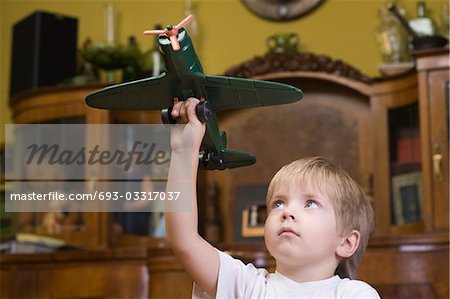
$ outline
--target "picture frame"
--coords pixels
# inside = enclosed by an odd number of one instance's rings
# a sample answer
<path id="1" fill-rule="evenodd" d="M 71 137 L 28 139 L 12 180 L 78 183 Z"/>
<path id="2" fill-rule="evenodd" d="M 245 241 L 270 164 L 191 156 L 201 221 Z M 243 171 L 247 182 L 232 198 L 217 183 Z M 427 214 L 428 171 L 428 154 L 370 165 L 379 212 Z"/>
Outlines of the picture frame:
<path id="1" fill-rule="evenodd" d="M 266 203 L 267 185 L 243 185 L 237 187 L 235 195 L 234 213 L 233 238 L 235 242 L 258 242 L 263 241 L 264 231 L 264 224 L 267 212 L 266 211 Z"/>
<path id="2" fill-rule="evenodd" d="M 252 0 L 241 0 L 242 2 L 251 12 L 260 17 L 269 20 L 283 22 L 299 18 L 307 14 L 320 6 L 325 0 L 297 0 L 285 1 L 263 0 L 256 1 Z"/>
<path id="3" fill-rule="evenodd" d="M 242 216 L 241 235 L 244 237 L 264 237 L 264 223 L 267 216 L 267 212 L 265 203 L 256 202 L 253 203 L 247 208 L 242 211 Z"/>
<path id="4" fill-rule="evenodd" d="M 405 174 L 397 175 L 392 178 L 393 211 L 393 216 L 394 224 L 399 225 L 404 225 L 421 222 L 423 219 L 423 209 L 422 176 L 421 172 L 412 172 Z"/>

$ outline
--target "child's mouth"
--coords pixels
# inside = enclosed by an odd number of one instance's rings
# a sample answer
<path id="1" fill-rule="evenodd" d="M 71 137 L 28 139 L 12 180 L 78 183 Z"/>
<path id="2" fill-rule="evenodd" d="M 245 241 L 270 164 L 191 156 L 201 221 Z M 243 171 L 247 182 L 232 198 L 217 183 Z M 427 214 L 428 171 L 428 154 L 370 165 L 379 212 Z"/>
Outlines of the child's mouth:
<path id="1" fill-rule="evenodd" d="M 278 236 L 295 236 L 299 237 L 300 235 L 292 229 L 288 227 L 284 227 L 286 228 L 282 228 L 278 233 Z"/>

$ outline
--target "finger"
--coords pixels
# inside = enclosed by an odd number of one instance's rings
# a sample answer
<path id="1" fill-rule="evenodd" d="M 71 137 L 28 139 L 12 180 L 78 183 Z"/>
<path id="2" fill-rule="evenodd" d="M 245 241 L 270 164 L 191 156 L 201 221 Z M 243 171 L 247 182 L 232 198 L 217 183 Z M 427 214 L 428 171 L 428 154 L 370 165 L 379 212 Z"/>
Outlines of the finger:
<path id="1" fill-rule="evenodd" d="M 184 100 L 183 102 L 181 102 L 180 106 L 178 120 L 180 120 L 176 123 L 187 123 L 188 121 L 187 115 L 186 112 L 186 104 Z"/>
<path id="2" fill-rule="evenodd" d="M 175 120 L 177 124 L 184 124 L 188 122 L 188 121 L 185 110 L 186 110 L 185 103 L 182 101 L 178 102 L 172 107 L 171 117 Z"/>
<path id="3" fill-rule="evenodd" d="M 180 113 L 181 106 L 182 102 L 177 102 L 172 108 L 171 116 L 174 118 L 175 118 L 179 117 Z"/>
<path id="4" fill-rule="evenodd" d="M 190 123 L 197 125 L 201 124 L 196 114 L 196 107 L 200 101 L 198 99 L 194 98 L 190 98 L 186 100 L 186 109 L 187 117 Z"/>

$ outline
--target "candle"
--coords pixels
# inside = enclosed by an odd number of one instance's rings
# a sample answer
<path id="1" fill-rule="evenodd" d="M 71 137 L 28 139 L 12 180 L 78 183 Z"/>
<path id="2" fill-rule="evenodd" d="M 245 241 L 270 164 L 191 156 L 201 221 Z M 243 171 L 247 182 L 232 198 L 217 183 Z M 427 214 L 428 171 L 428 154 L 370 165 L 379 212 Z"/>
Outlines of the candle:
<path id="1" fill-rule="evenodd" d="M 106 10 L 106 21 L 107 37 L 107 41 L 110 42 L 114 42 L 115 38 L 115 13 L 113 3 L 112 5 L 111 3 L 107 5 Z"/>

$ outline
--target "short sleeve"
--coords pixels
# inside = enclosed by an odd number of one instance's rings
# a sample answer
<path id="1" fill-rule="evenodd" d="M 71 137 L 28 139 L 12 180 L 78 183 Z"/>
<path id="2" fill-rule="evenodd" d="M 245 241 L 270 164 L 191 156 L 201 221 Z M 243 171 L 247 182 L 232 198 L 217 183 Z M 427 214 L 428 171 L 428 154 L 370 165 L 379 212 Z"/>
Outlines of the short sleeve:
<path id="1" fill-rule="evenodd" d="M 268 270 L 255 268 L 253 264 L 249 264 L 245 265 L 242 261 L 238 260 L 223 252 L 218 250 L 220 259 L 217 290 L 215 298 L 223 299 L 234 298 L 261 298 L 265 296 L 266 292 L 266 285 Z M 192 298 L 211 298 L 198 286 L 194 283 L 193 293 Z"/>

